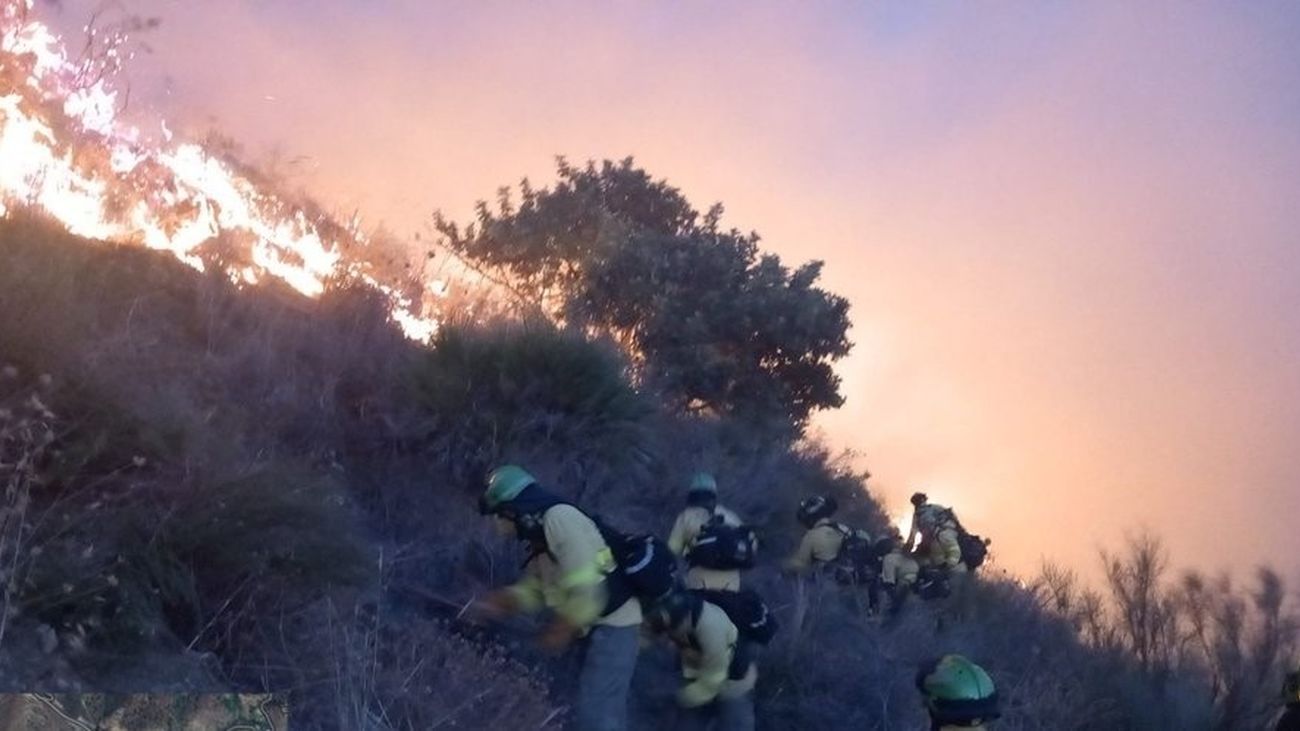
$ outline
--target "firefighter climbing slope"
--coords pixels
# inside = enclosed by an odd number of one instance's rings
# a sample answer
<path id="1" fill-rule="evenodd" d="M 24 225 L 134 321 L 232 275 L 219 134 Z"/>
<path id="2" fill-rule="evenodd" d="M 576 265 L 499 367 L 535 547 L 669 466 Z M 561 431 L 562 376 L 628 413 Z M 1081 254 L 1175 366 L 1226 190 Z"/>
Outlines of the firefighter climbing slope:
<path id="1" fill-rule="evenodd" d="M 787 572 L 796 574 L 805 573 L 815 568 L 832 566 L 839 556 L 845 537 L 831 519 L 839 507 L 833 497 L 817 495 L 807 498 L 800 502 L 795 518 L 807 529 L 794 553 L 784 562 L 783 567 Z"/>
<path id="2" fill-rule="evenodd" d="M 910 530 L 904 545 L 910 548 L 919 536 L 920 542 L 917 549 L 923 566 L 940 568 L 952 574 L 964 574 L 978 569 L 986 558 L 989 541 L 967 531 L 951 508 L 931 503 L 925 493 L 917 492 L 910 498 L 914 509 Z"/>
<path id="3" fill-rule="evenodd" d="M 671 530 L 668 543 L 674 554 L 684 558 L 689 568 L 684 582 L 688 588 L 738 591 L 741 583 L 740 571 L 754 567 L 759 543 L 753 529 L 744 525 L 736 514 L 718 503 L 716 481 L 710 473 L 700 472 L 693 475 L 687 495 L 687 506 L 678 516 Z"/>
<path id="4" fill-rule="evenodd" d="M 1285 704 L 1285 710 L 1275 726 L 1275 731 L 1300 731 L 1300 668 L 1295 671 L 1287 674 L 1283 688 L 1283 697 Z"/>
<path id="5" fill-rule="evenodd" d="M 473 604 L 472 616 L 495 621 L 516 614 L 544 614 L 549 618 L 538 639 L 543 647 L 559 652 L 580 639 L 583 649 L 572 716 L 578 731 L 622 731 L 628 727 L 627 708 L 643 628 L 670 641 L 677 650 L 683 682 L 676 695 L 679 712 L 673 728 L 727 731 L 753 731 L 758 651 L 776 635 L 777 618 L 757 593 L 740 585 L 740 570 L 753 567 L 758 540 L 734 513 L 717 504 L 717 482 L 707 473 L 696 473 L 689 484 L 686 509 L 677 517 L 667 543 L 653 536 L 622 533 L 538 484 L 531 474 L 515 464 L 492 470 L 480 502 L 480 513 L 493 517 L 498 533 L 523 541 L 529 552 L 520 579 Z M 896 530 L 875 541 L 864 531 L 832 521 L 838 506 L 831 496 L 811 496 L 800 503 L 795 517 L 806 530 L 795 552 L 782 564 L 785 571 L 800 574 L 818 570 L 851 587 L 868 586 L 871 611 L 877 612 L 881 588 L 895 616 L 912 590 L 922 595 L 924 567 L 947 574 L 968 572 L 963 553 L 970 541 L 985 542 L 966 533 L 950 509 L 931 504 L 918 493 L 913 535 L 905 542 Z M 917 680 L 935 728 L 978 728 L 997 716 L 997 697 L 987 673 L 960 655 L 949 655 L 926 667 Z M 690 567 L 684 583 L 676 575 L 679 556 Z M 919 535 L 921 539 L 920 562 L 906 548 Z M 860 591 L 845 593 L 861 612 Z"/>
<path id="6" fill-rule="evenodd" d="M 879 560 L 879 579 L 880 589 L 888 597 L 890 606 L 889 613 L 895 617 L 899 614 L 918 581 L 920 566 L 916 559 L 904 547 L 901 537 L 896 530 L 889 535 L 876 541 L 873 547 L 873 553 Z"/>
<path id="7" fill-rule="evenodd" d="M 881 608 L 881 591 L 885 591 L 890 600 L 891 613 L 897 614 L 917 578 L 917 563 L 901 545 L 901 539 L 889 536 L 874 540 L 866 530 L 849 526 L 832 520 L 838 506 L 833 498 L 826 496 L 813 496 L 802 501 L 796 512 L 796 519 L 807 529 L 797 549 L 782 565 L 787 573 L 804 574 L 818 568 L 831 575 L 837 583 L 850 588 L 866 589 L 868 612 L 878 614 Z"/>
<path id="8" fill-rule="evenodd" d="M 647 612 L 647 624 L 650 630 L 667 637 L 678 649 L 680 667 L 684 683 L 677 692 L 677 701 L 681 709 L 673 729 L 706 729 L 715 717 L 718 731 L 753 731 L 755 722 L 752 693 L 757 679 L 756 646 L 771 639 L 775 627 L 766 606 L 751 592 L 677 590 L 650 606 Z"/>

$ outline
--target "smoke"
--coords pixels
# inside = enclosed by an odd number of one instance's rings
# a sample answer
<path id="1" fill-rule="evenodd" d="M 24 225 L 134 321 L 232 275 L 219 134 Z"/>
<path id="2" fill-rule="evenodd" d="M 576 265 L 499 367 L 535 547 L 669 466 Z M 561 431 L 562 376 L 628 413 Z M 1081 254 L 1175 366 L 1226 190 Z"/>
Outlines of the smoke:
<path id="1" fill-rule="evenodd" d="M 135 70 L 132 114 L 166 113 L 193 131 L 214 125 L 262 156 L 277 155 L 288 174 L 344 211 L 356 208 L 405 235 L 420 231 L 434 207 L 463 218 L 474 202 L 524 175 L 548 181 L 554 153 L 579 159 L 632 154 L 702 206 L 723 199 L 730 223 L 763 232 L 768 246 L 789 259 L 825 258 L 829 286 L 853 299 L 857 352 L 841 366 L 849 405 L 819 421 L 831 441 L 860 450 L 894 509 L 915 486 L 956 504 L 967 523 L 992 536 L 1004 562 L 1025 570 L 1045 555 L 1079 566 L 1093 564 L 1096 546 L 1141 523 L 1162 532 L 1180 560 L 1214 566 L 1296 561 L 1300 535 L 1288 522 L 1300 512 L 1300 370 L 1300 296 L 1293 285 L 1300 267 L 1293 201 L 1300 199 L 1300 54 L 1300 12 L 1287 2 L 1226 6 L 1190 3 L 906 6 L 733 4 L 649 5 L 291 1 L 184 3 L 150 0 L 129 8 L 164 20 Z M 81 24 L 92 2 L 67 0 L 55 14 L 66 29 Z"/>

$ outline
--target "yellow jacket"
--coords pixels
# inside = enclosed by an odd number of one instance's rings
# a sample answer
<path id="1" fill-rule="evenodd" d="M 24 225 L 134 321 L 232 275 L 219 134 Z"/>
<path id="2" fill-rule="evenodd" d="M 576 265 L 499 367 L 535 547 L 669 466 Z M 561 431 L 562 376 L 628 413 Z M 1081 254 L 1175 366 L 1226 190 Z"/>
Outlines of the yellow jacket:
<path id="1" fill-rule="evenodd" d="M 964 570 L 956 524 L 950 516 L 950 511 L 942 506 L 926 503 L 915 510 L 905 547 L 910 547 L 914 539 L 919 535 L 922 539 L 921 562 L 926 565 L 947 567 L 951 570 Z"/>
<path id="2" fill-rule="evenodd" d="M 946 517 L 949 511 L 942 506 L 926 503 L 914 509 L 908 535 L 904 545 L 908 549 L 912 548 L 918 537 L 924 538 L 944 525 L 952 525 L 951 520 Z"/>
<path id="3" fill-rule="evenodd" d="M 679 705 L 693 707 L 706 704 L 721 696 L 727 698 L 739 696 L 752 690 L 757 680 L 757 666 L 751 662 L 739 679 L 730 679 L 729 674 L 739 638 L 738 631 L 722 609 L 706 601 L 701 606 L 699 617 L 692 624 L 689 619 L 669 633 L 681 650 L 682 675 L 689 681 L 678 692 Z"/>
<path id="4" fill-rule="evenodd" d="M 966 567 L 962 560 L 961 551 L 956 527 L 943 527 L 933 537 L 923 544 L 926 550 L 923 552 L 922 561 L 925 565 L 945 567 L 953 571 L 964 571 Z"/>
<path id="5" fill-rule="evenodd" d="M 530 560 L 520 580 L 508 589 L 524 612 L 536 612 L 549 607 L 575 627 L 584 629 L 596 624 L 620 627 L 639 625 L 642 619 L 640 604 L 635 598 L 630 598 L 611 613 L 601 617 L 608 600 L 606 575 L 615 570 L 616 565 L 612 554 L 593 521 L 573 506 L 562 504 L 551 507 L 543 514 L 542 523 L 547 550 Z"/>
<path id="6" fill-rule="evenodd" d="M 883 557 L 880 578 L 883 584 L 889 586 L 901 585 L 910 586 L 916 582 L 919 570 L 919 563 L 901 549 L 896 549 Z"/>
<path id="7" fill-rule="evenodd" d="M 687 507 L 680 513 L 673 526 L 668 541 L 669 548 L 679 557 L 684 557 L 693 544 L 703 526 L 711 520 L 714 514 L 702 507 Z M 738 591 L 740 587 L 740 570 L 721 570 L 695 566 L 688 568 L 684 583 L 690 589 L 708 589 Z M 738 526 L 743 524 L 736 514 L 724 507 L 718 505 L 714 512 L 722 517 L 724 524 Z"/>
<path id="8" fill-rule="evenodd" d="M 784 562 L 784 566 L 788 571 L 803 572 L 810 568 L 814 562 L 832 562 L 838 557 L 844 538 L 842 534 L 828 517 L 816 522 L 813 527 L 806 532 L 794 554 Z"/>

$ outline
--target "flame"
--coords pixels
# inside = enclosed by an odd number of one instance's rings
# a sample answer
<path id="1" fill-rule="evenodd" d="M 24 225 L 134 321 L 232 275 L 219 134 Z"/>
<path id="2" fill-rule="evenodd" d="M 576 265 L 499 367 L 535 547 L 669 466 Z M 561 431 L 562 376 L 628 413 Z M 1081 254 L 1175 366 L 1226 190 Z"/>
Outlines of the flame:
<path id="1" fill-rule="evenodd" d="M 168 252 L 195 269 L 205 269 L 200 247 L 226 233 L 250 241 L 246 262 L 228 268 L 227 274 L 237 283 L 253 284 L 274 278 L 309 297 L 321 295 L 329 278 L 349 274 L 380 290 L 390 301 L 390 317 L 410 338 L 424 342 L 436 331 L 437 323 L 424 315 L 424 298 L 444 296 L 447 284 L 440 282 L 426 288 L 417 302 L 377 280 L 362 262 L 345 260 L 339 244 L 367 244 L 366 237 L 353 227 L 330 226 L 258 187 L 198 144 L 176 142 L 165 121 L 160 121 L 161 143 L 150 142 L 140 130 L 117 120 L 117 96 L 106 81 L 121 63 L 121 43 L 110 43 L 100 58 L 72 63 L 60 38 L 30 16 L 32 0 L 0 0 L 0 219 L 21 205 L 37 208 L 62 223 L 70 233 L 89 238 L 133 243 Z M 325 229 L 343 231 L 342 241 L 326 238 Z"/>
<path id="2" fill-rule="evenodd" d="M 893 527 L 897 530 L 900 536 L 904 539 L 908 536 L 911 525 L 911 516 L 907 513 L 899 513 L 893 518 L 892 523 Z"/>

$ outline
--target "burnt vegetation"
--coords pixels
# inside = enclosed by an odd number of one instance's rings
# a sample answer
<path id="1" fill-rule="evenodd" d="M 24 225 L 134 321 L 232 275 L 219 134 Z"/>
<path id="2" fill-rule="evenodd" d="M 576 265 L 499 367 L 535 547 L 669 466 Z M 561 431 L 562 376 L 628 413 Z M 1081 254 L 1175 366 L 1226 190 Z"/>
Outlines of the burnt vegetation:
<path id="1" fill-rule="evenodd" d="M 817 287 L 819 263 L 790 268 L 758 249 L 758 236 L 720 227 L 720 207 L 701 215 L 673 188 L 626 161 L 573 167 L 562 161 L 553 187 L 504 192 L 466 227 L 438 218 L 444 245 L 514 293 L 515 305 L 488 319 L 478 307 L 453 312 L 427 347 L 403 339 L 374 290 L 337 280 L 318 301 L 268 286 L 237 288 L 217 270 L 201 275 L 156 252 L 77 240 L 41 218 L 18 212 L 0 224 L 0 584 L 0 690 L 207 690 L 288 691 L 296 727 L 325 729 L 562 728 L 573 659 L 544 656 L 527 641 L 526 625 L 490 632 L 460 622 L 461 609 L 476 594 L 515 575 L 520 557 L 494 537 L 473 509 L 486 469 L 504 459 L 525 463 L 550 485 L 617 524 L 666 533 L 690 473 L 704 467 L 720 475 L 725 502 L 762 531 L 764 562 L 750 579 L 780 616 L 783 630 L 762 658 L 757 707 L 760 728 L 917 729 L 922 718 L 911 676 L 921 660 L 948 651 L 977 657 L 996 679 L 1005 701 L 1005 730 L 1260 728 L 1273 710 L 1283 667 L 1294 660 L 1297 627 L 1281 579 L 1263 568 L 1252 579 L 1171 574 L 1158 539 L 1143 535 L 1103 561 L 1107 583 L 1096 591 L 1052 565 L 1028 585 L 989 567 L 963 602 L 942 608 L 913 603 L 894 627 L 872 624 L 832 583 L 789 581 L 770 568 L 799 538 L 792 512 L 802 496 L 836 495 L 845 521 L 880 530 L 888 521 L 848 459 L 801 435 L 811 413 L 843 401 L 831 364 L 849 351 L 847 303 Z M 674 672 L 666 652 L 643 652 L 631 701 L 635 728 L 671 728 Z"/>

